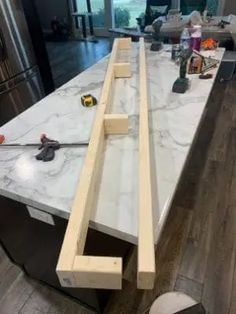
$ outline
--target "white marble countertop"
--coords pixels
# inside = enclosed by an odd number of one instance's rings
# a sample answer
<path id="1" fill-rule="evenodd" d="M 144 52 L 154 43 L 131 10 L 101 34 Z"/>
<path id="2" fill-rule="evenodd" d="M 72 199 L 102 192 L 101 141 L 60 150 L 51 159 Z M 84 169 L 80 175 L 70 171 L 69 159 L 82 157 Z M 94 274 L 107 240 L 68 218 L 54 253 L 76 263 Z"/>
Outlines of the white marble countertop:
<path id="1" fill-rule="evenodd" d="M 213 70 L 214 78 L 210 80 L 199 80 L 197 76 L 191 76 L 191 89 L 183 95 L 171 93 L 172 86 L 178 75 L 178 68 L 170 59 L 170 53 L 165 49 L 159 53 L 151 52 L 147 46 L 148 87 L 150 92 L 150 109 L 151 139 L 154 191 L 154 205 L 156 238 L 160 231 L 167 213 L 189 151 L 215 79 L 217 69 Z M 108 136 L 105 154 L 105 160 L 97 206 L 93 211 L 90 223 L 93 228 L 133 243 L 137 243 L 138 179 L 138 115 L 139 109 L 138 96 L 138 44 L 134 44 L 131 60 L 133 74 L 131 79 L 119 79 L 116 84 L 114 102 L 111 109 L 112 113 L 129 113 L 129 136 Z M 0 194 L 44 211 L 61 217 L 68 218 L 80 173 L 86 153 L 86 147 L 74 148 L 63 148 L 56 152 L 56 157 L 53 162 L 45 163 L 36 161 L 35 156 L 38 151 L 31 148 L 24 149 L 8 148 L 2 147 L 0 157 Z M 1 128 L 0 133 L 5 135 L 8 142 L 37 142 L 41 133 L 45 133 L 51 138 L 62 142 L 85 141 L 89 139 L 96 108 L 84 108 L 80 103 L 81 94 L 90 93 L 99 98 L 107 63 L 107 57 L 81 74 Z M 219 49 L 215 55 L 221 61 L 224 49 Z"/>

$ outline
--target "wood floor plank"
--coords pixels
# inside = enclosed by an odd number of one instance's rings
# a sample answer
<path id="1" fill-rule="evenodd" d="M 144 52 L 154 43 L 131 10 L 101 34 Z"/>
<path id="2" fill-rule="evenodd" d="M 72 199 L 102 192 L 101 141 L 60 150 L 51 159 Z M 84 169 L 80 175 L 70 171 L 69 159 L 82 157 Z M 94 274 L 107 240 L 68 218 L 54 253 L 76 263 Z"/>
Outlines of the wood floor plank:
<path id="1" fill-rule="evenodd" d="M 175 291 L 182 292 L 190 296 L 196 300 L 196 301 L 201 302 L 203 288 L 203 284 L 200 283 L 190 279 L 184 276 L 180 275 L 177 278 L 174 289 Z"/>
<path id="2" fill-rule="evenodd" d="M 222 165 L 218 162 L 209 162 L 204 173 L 204 177 L 200 180 L 198 194 L 196 198 L 193 213 L 193 217 L 183 257 L 181 263 L 180 274 L 200 283 L 204 283 L 207 260 L 210 248 L 210 243 L 212 235 L 212 213 L 218 204 L 218 192 L 219 187 L 217 183 L 219 183 L 221 179 L 221 175 Z M 206 179 L 208 175 L 212 180 Z M 213 180 L 215 184 L 212 184 Z"/>
<path id="3" fill-rule="evenodd" d="M 62 42 L 47 42 L 46 45 L 48 53 L 54 81 L 56 88 L 57 88 L 64 84 L 89 67 L 96 63 L 102 58 L 108 54 L 111 50 L 111 43 L 109 38 L 100 38 L 97 43 L 89 42 L 74 41 Z"/>
<path id="4" fill-rule="evenodd" d="M 212 238 L 215 243 L 213 248 L 213 244 L 208 258 L 208 262 L 204 287 L 203 293 L 203 297 L 202 302 L 205 307 L 210 313 L 219 314 L 227 314 L 229 310 L 230 306 L 231 298 L 231 292 L 233 280 L 233 276 L 235 260 L 235 235 L 228 231 L 222 225 L 219 231 L 217 231 L 217 235 Z"/>
<path id="5" fill-rule="evenodd" d="M 229 133 L 234 124 L 233 118 L 235 114 L 234 111 L 232 104 L 232 97 L 236 96 L 234 91 L 232 88 L 232 83 L 230 82 L 225 89 L 224 94 L 223 102 L 221 107 L 220 114 L 218 117 L 217 122 L 216 121 L 217 126 L 215 129 L 214 135 L 211 143 L 210 150 L 208 155 L 208 159 L 214 160 L 217 161 L 224 161 L 225 153 L 227 149 L 227 138 L 229 137 Z M 233 85 L 234 86 L 236 87 L 235 83 L 235 81 Z"/>
<path id="6" fill-rule="evenodd" d="M 210 313 L 219 314 L 227 314 L 230 308 L 235 262 L 236 238 L 234 232 L 236 224 L 236 214 L 235 209 L 236 199 L 235 195 L 236 173 L 236 130 L 232 129 L 229 135 L 230 139 L 228 143 L 227 152 L 227 156 L 221 178 L 224 189 L 218 192 L 219 202 L 214 214 L 212 236 L 206 271 L 202 302 L 203 304 Z"/>
<path id="7" fill-rule="evenodd" d="M 19 267 L 11 262 L 2 248 L 0 246 L 0 313 L 7 314 L 74 314 L 92 314 L 93 312 L 76 302 L 71 298 L 65 296 L 59 292 L 26 276 Z"/>
<path id="8" fill-rule="evenodd" d="M 20 268 L 12 263 L 1 246 L 0 247 L 0 302 L 4 297 L 5 295 L 8 291 L 12 285 L 21 273 L 21 272 Z"/>
<path id="9" fill-rule="evenodd" d="M 53 289 L 47 286 L 40 284 L 33 292 L 29 298 L 19 312 L 19 314 L 32 314 L 36 313 L 51 314 L 65 314 L 69 313 L 74 314 L 92 314 L 93 312 L 82 306 L 70 298 L 65 297 L 65 296 Z"/>
<path id="10" fill-rule="evenodd" d="M 206 216 L 206 220 L 202 220 L 203 226 L 199 224 L 195 226 L 191 231 L 191 235 L 187 239 L 186 245 L 181 263 L 180 274 L 185 276 L 202 284 L 204 281 L 205 272 L 209 247 L 209 243 L 210 233 L 206 230 L 209 226 L 211 221 L 211 216 L 210 214 Z M 197 221 L 200 222 L 200 220 Z"/>
<path id="11" fill-rule="evenodd" d="M 200 183 L 200 192 L 196 200 L 190 238 L 192 243 L 186 249 L 185 261 L 183 261 L 180 273 L 193 279 L 198 280 L 203 283 L 205 288 L 203 297 L 206 307 L 212 311 L 211 313 L 227 313 L 231 291 L 232 279 L 232 270 L 234 266 L 235 258 L 234 252 L 235 248 L 234 237 L 232 237 L 232 233 L 235 228 L 235 218 L 232 210 L 235 200 L 231 200 L 231 209 L 228 202 L 234 193 L 230 189 L 235 156 L 235 145 L 232 141 L 234 136 L 231 129 L 233 112 L 227 98 L 228 94 L 226 92 L 226 98 L 220 112 L 216 125 L 216 130 L 210 148 L 208 155 L 208 160 L 203 179 Z M 221 224 L 227 220 L 227 231 L 225 234 Z M 211 218 L 209 224 L 208 213 L 211 212 L 210 216 Z M 194 217 L 199 211 L 199 218 Z M 188 266 L 193 272 L 189 273 Z M 200 225 L 200 232 L 197 231 Z M 226 193 L 227 197 L 223 197 Z M 219 292 L 223 289 L 223 293 Z"/>
<path id="12" fill-rule="evenodd" d="M 21 272 L 20 268 L 9 261 L 8 263 L 8 267 L 6 268 L 6 272 L 0 276 L 0 301 L 3 299 L 14 282 L 17 280 L 18 276 L 20 276 Z"/>
<path id="13" fill-rule="evenodd" d="M 236 312 L 236 267 L 234 267 L 233 283 L 232 288 L 231 299 L 230 303 L 230 307 L 229 314 L 235 314 Z"/>
<path id="14" fill-rule="evenodd" d="M 2 274 L 3 275 L 5 274 L 7 269 L 11 263 L 8 257 L 2 247 L 0 245 L 0 278 L 2 278 Z"/>
<path id="15" fill-rule="evenodd" d="M 1 245 L 0 246 L 0 264 L 6 259 L 7 259 L 6 253 L 5 252 Z"/>
<path id="16" fill-rule="evenodd" d="M 229 314 L 235 314 L 236 312 L 236 263 L 235 261 L 234 267 L 234 271 L 232 289 L 231 297 L 230 308 Z M 231 187 L 231 191 L 232 195 L 230 202 L 230 206 L 231 208 L 235 213 L 236 201 L 236 195 L 235 191 L 236 181 L 236 165 L 234 165 Z M 236 235 L 236 218 L 233 222 L 232 229 L 234 236 L 235 239 Z M 233 117 L 233 121 L 236 122 L 236 109 Z M 236 136 L 236 132 L 234 129 L 234 136 Z"/>
<path id="17" fill-rule="evenodd" d="M 210 150 L 210 154 L 208 155 L 208 159 L 214 160 L 217 161 L 223 161 L 224 159 L 225 152 L 227 148 L 227 139 L 229 135 L 230 130 L 229 126 L 228 128 L 223 127 L 225 122 L 226 122 L 230 113 L 229 111 L 224 110 L 223 109 L 224 113 L 222 113 L 220 118 L 218 122 L 218 126 L 220 123 L 222 126 L 222 128 L 217 128 L 217 129 L 214 135 L 212 143 L 212 149 Z"/>
<path id="18" fill-rule="evenodd" d="M 21 309 L 32 293 L 36 287 L 38 285 L 34 281 L 27 278 L 22 272 L 18 277 L 17 279 L 12 285 L 0 302 L 0 308 L 2 313 L 7 314 L 17 314 Z"/>
<path id="19" fill-rule="evenodd" d="M 201 167 L 203 167 L 202 174 L 198 180 L 195 190 L 196 195 L 194 199 L 192 218 L 190 225 L 189 232 L 185 246 L 183 249 L 183 254 L 180 265 L 179 275 L 181 275 L 200 284 L 204 284 L 205 273 L 208 255 L 210 247 L 211 232 L 212 216 L 212 212 L 218 202 L 216 195 L 216 186 L 209 181 L 209 176 L 215 183 L 221 179 L 221 172 L 218 171 L 219 167 L 219 162 L 210 161 L 209 163 L 203 161 Z M 194 149 L 192 158 L 196 158 L 195 149 L 197 149 L 201 152 L 198 147 L 199 143 L 198 142 Z M 183 199 L 192 189 L 190 185 L 189 190 L 187 190 L 182 195 Z M 196 171 L 195 167 L 190 168 L 193 172 Z M 190 292 L 190 296 L 194 297 L 194 290 L 192 296 Z M 200 167 L 196 169 L 199 171 Z"/>
<path id="20" fill-rule="evenodd" d="M 63 295 L 55 293 L 51 293 L 51 305 L 47 313 L 48 314 L 93 314 L 94 312 L 82 306 L 78 303 L 69 298 L 63 296 Z"/>
<path id="21" fill-rule="evenodd" d="M 169 291 L 173 291 L 175 284 L 178 272 L 180 260 L 182 253 L 183 244 L 186 240 L 191 219 L 191 211 L 185 208 L 176 207 L 171 209 L 169 216 L 166 223 L 166 226 L 156 249 L 156 268 L 157 270 L 154 289 L 144 291 L 136 289 L 136 278 L 133 278 L 132 282 L 124 282 L 122 291 L 115 292 L 105 313 L 112 314 L 128 313 L 143 314 L 148 310 L 155 299 L 162 294 Z"/>
<path id="22" fill-rule="evenodd" d="M 49 311 L 51 304 L 50 291 L 46 286 L 40 285 L 33 292 L 24 305 L 19 312 L 19 314 L 23 314 L 40 313 L 46 313 Z"/>
<path id="23" fill-rule="evenodd" d="M 236 78 L 235 76 L 234 80 L 229 81 L 227 84 L 227 98 L 224 99 L 224 103 L 232 108 L 232 115 L 231 119 L 232 119 L 234 126 L 236 122 L 236 113 L 234 105 L 235 103 L 236 85 Z"/>
<path id="24" fill-rule="evenodd" d="M 227 157 L 227 148 L 229 144 L 230 137 L 229 135 L 232 124 L 232 107 L 227 105 L 228 88 L 224 87 L 225 91 L 219 89 L 216 95 L 218 95 L 220 90 L 224 97 L 222 104 L 218 103 L 213 96 L 212 105 L 218 106 L 219 114 L 215 116 L 215 124 L 212 139 L 209 143 L 209 147 L 204 169 L 201 177 L 198 183 L 198 189 L 194 203 L 193 218 L 187 243 L 181 265 L 180 274 L 198 282 L 203 283 L 205 279 L 205 274 L 208 256 L 210 248 L 212 235 L 212 227 L 213 219 L 212 214 L 216 209 L 218 205 L 221 192 L 224 188 L 225 182 L 222 181 L 222 174 L 225 170 L 225 165 Z M 213 112 L 211 117 L 214 118 Z M 203 132 L 206 131 L 203 127 Z"/>

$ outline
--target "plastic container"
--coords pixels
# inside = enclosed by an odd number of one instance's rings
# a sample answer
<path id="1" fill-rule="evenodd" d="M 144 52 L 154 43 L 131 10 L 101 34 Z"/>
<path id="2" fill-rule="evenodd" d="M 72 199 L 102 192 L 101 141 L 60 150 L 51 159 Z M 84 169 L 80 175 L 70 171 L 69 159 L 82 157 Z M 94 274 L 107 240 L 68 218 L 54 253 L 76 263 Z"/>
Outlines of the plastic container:
<path id="1" fill-rule="evenodd" d="M 201 25 L 194 25 L 193 30 L 193 32 L 191 36 L 191 44 L 192 50 L 200 51 L 201 47 L 202 36 L 202 32 Z"/>
<path id="2" fill-rule="evenodd" d="M 191 47 L 191 37 L 189 31 L 189 29 L 188 28 L 184 28 L 184 29 L 181 35 L 180 40 L 180 44 L 181 48 L 187 49 Z"/>

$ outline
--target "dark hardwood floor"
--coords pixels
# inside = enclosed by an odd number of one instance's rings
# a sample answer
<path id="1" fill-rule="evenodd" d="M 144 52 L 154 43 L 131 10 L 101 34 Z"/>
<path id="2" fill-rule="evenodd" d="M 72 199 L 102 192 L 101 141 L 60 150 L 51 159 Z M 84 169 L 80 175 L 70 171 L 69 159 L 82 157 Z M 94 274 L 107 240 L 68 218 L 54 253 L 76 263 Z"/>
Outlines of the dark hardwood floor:
<path id="1" fill-rule="evenodd" d="M 111 46 L 110 39 L 106 38 L 99 38 L 97 43 L 91 42 L 76 41 L 60 42 L 47 42 L 46 45 L 49 57 L 49 58 L 56 89 L 62 85 L 89 67 L 96 63 L 102 58 L 108 54 L 111 50 Z"/>
<path id="2" fill-rule="evenodd" d="M 186 166 L 163 232 L 156 250 L 156 262 L 157 272 L 154 291 L 138 291 L 135 284 L 136 270 L 136 252 L 133 253 L 133 262 L 129 279 L 124 282 L 124 289 L 119 292 L 114 292 L 113 297 L 107 309 L 107 313 L 130 313 L 140 314 L 147 313 L 153 301 L 161 294 L 171 291 L 181 291 L 202 302 L 208 313 L 213 314 L 236 314 L 236 308 L 236 212 L 236 107 L 235 103 L 236 95 L 236 81 L 217 83 L 212 94 L 196 140 L 192 149 L 191 154 Z"/>
<path id="3" fill-rule="evenodd" d="M 93 312 L 82 306 L 69 297 L 67 297 L 53 289 L 26 276 L 20 268 L 11 262 L 3 250 L 0 245 L 0 313 L 3 314 L 92 314 Z"/>

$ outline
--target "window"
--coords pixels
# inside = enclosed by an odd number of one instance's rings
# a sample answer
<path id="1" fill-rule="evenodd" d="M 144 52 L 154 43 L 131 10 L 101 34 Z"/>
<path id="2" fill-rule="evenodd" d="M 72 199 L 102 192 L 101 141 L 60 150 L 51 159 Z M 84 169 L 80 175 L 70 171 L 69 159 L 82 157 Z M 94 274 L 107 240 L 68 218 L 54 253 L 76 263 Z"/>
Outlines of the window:
<path id="1" fill-rule="evenodd" d="M 181 10 L 182 14 L 187 15 L 191 13 L 192 11 L 196 10 L 202 12 L 203 12 L 206 6 L 207 2 L 206 0 L 181 0 Z"/>
<path id="2" fill-rule="evenodd" d="M 209 14 L 211 14 L 215 16 L 216 14 L 217 16 L 218 6 L 218 0 L 208 0 L 207 3 Z"/>
<path id="3" fill-rule="evenodd" d="M 104 27 L 105 13 L 104 4 L 104 0 L 91 0 L 91 7 L 93 14 L 93 21 L 94 27 Z M 87 4 L 86 0 L 77 0 L 77 8 L 78 12 L 88 12 L 87 8 Z"/>
<path id="4" fill-rule="evenodd" d="M 208 9 L 209 14 L 216 15 L 217 13 L 218 4 L 218 0 L 181 0 L 181 10 L 184 15 L 189 14 L 194 10 L 201 11 L 202 13 L 207 5 Z"/>
<path id="5" fill-rule="evenodd" d="M 133 27 L 137 25 L 136 17 L 137 18 L 141 16 L 139 15 L 144 15 L 146 7 L 146 0 L 113 0 L 114 13 L 115 17 L 115 26 L 118 27 L 129 27 L 127 26 Z"/>

